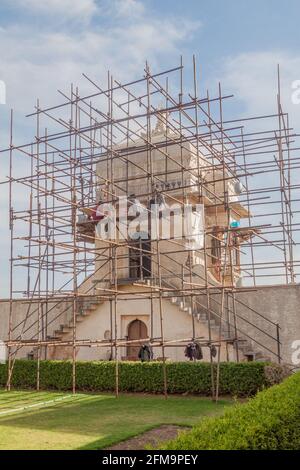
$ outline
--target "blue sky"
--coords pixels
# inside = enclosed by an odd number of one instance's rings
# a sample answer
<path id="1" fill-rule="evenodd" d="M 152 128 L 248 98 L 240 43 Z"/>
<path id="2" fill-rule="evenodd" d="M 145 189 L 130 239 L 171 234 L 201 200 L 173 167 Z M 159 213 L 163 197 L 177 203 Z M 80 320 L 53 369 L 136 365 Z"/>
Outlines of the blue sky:
<path id="1" fill-rule="evenodd" d="M 46 0 L 0 0 L 0 38 L 1 42 L 0 77 L 6 84 L 7 97 L 6 105 L 0 105 L 0 148 L 7 147 L 8 114 L 11 107 L 15 109 L 16 141 L 31 140 L 31 123 L 23 117 L 32 110 L 37 96 L 44 105 L 58 102 L 57 89 L 67 90 L 71 81 L 85 89 L 86 84 L 80 74 L 84 72 L 97 81 L 105 80 L 107 69 L 111 69 L 115 77 L 125 80 L 141 76 L 146 58 L 154 70 L 171 67 L 178 64 L 179 55 L 183 54 L 185 62 L 191 63 L 192 54 L 196 55 L 200 72 L 200 87 L 203 91 L 208 87 L 215 89 L 218 79 L 222 81 L 224 90 L 236 96 L 236 112 L 242 114 L 256 114 L 274 111 L 276 102 L 276 65 L 280 62 L 282 77 L 282 91 L 285 108 L 290 111 L 294 126 L 299 129 L 300 106 L 291 105 L 291 83 L 300 78 L 300 41 L 299 28 L 300 4 L 298 0 L 283 2 L 279 0 L 184 0 Z M 0 243 L 0 270 L 1 276 L 0 295 L 7 295 L 8 243 L 6 186 L 0 185 L 1 236 Z M 7 160 L 0 154 L 0 180 L 6 179 L 7 171 Z"/>
<path id="2" fill-rule="evenodd" d="M 257 76 L 260 75 L 265 89 L 267 83 L 273 87 L 275 83 L 276 64 L 280 61 L 283 71 L 290 81 L 297 78 L 300 55 L 299 48 L 298 20 L 300 11 L 299 1 L 292 0 L 286 3 L 278 0 L 214 0 L 210 1 L 194 0 L 179 1 L 162 0 L 50 0 L 43 2 L 37 0 L 1 0 L 0 5 L 0 29 L 1 49 L 0 78 L 7 84 L 7 105 L 25 113 L 34 103 L 37 96 L 44 102 L 54 102 L 57 88 L 67 89 L 69 82 L 80 83 L 82 71 L 100 80 L 110 68 L 113 74 L 123 79 L 140 74 L 146 59 L 156 68 L 173 66 L 180 54 L 184 54 L 185 62 L 189 61 L 193 53 L 196 54 L 203 79 L 203 88 L 219 80 L 247 106 L 249 98 L 253 99 L 253 90 L 248 89 L 258 85 Z"/>

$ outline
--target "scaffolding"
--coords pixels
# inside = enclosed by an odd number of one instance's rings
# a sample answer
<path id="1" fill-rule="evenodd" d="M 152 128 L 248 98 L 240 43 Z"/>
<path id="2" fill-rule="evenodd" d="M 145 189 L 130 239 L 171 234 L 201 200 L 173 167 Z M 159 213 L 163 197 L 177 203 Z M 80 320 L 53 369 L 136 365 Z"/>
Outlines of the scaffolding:
<path id="1" fill-rule="evenodd" d="M 238 306 L 244 304 L 237 295 L 262 284 L 289 284 L 295 282 L 299 262 L 294 256 L 299 229 L 298 212 L 294 207 L 300 186 L 294 179 L 295 170 L 299 168 L 295 133 L 281 104 L 279 66 L 276 111 L 272 114 L 250 117 L 227 118 L 224 111 L 231 106 L 233 95 L 224 95 L 220 83 L 216 95 L 199 91 L 197 63 L 193 56 L 192 66 L 185 72 L 182 57 L 178 67 L 153 74 L 147 62 L 142 77 L 128 83 L 121 83 L 108 72 L 106 85 L 100 85 L 84 74 L 91 88 L 90 94 L 82 96 L 73 84 L 68 94 L 59 91 L 62 101 L 55 106 L 42 107 L 38 99 L 34 111 L 27 116 L 35 119 L 35 136 L 31 142 L 20 145 L 14 145 L 13 114 L 11 110 L 9 149 L 1 151 L 9 156 L 9 165 L 10 275 L 10 292 L 7 389 L 10 389 L 15 361 L 21 348 L 31 348 L 37 361 L 36 388 L 40 388 L 40 361 L 49 357 L 49 352 L 64 347 L 73 363 L 72 388 L 76 391 L 76 352 L 83 347 L 110 348 L 115 365 L 116 395 L 119 390 L 119 365 L 121 349 L 145 342 L 161 353 L 163 365 L 164 392 L 167 397 L 166 351 L 171 347 L 186 347 L 187 343 L 196 341 L 210 352 L 213 400 L 218 398 L 221 350 L 231 347 L 237 361 L 241 360 L 242 343 L 249 339 L 266 351 L 272 360 L 281 361 L 280 326 L 252 309 L 252 316 L 262 317 L 268 326 L 264 330 L 239 314 Z M 141 238 L 117 237 L 111 240 L 100 235 L 97 226 L 98 220 L 92 216 L 100 202 L 117 208 L 125 199 L 127 208 L 141 203 L 152 219 L 152 204 L 204 207 L 205 221 L 200 246 L 191 246 L 184 237 L 161 237 L 149 229 L 146 243 Z M 120 304 L 128 299 L 147 300 L 151 303 L 151 326 L 154 302 L 158 307 L 160 335 L 154 338 L 152 326 L 148 337 L 133 341 L 119 334 L 117 317 Z M 77 324 L 85 309 L 101 302 L 109 302 L 111 327 L 108 337 L 77 339 Z M 190 315 L 190 337 L 167 339 L 164 324 L 165 298 L 178 304 Z M 202 314 L 207 319 L 208 335 L 197 335 L 195 324 Z M 24 313 L 22 320 L 14 318 L 15 298 L 22 298 Z M 68 314 L 68 326 L 53 332 L 51 326 Z M 122 220 L 120 216 L 113 219 L 117 233 L 121 231 Z M 251 334 L 240 327 L 241 320 L 251 327 Z M 262 334 L 274 342 L 272 347 L 265 345 Z M 22 288 L 17 273 L 21 271 Z M 125 290 L 128 284 L 136 288 Z"/>

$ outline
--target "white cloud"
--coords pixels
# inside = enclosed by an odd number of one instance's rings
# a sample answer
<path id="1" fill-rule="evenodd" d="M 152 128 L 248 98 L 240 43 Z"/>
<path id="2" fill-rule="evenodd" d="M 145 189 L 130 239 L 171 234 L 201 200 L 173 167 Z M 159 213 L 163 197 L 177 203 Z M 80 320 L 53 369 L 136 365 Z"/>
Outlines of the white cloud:
<path id="1" fill-rule="evenodd" d="M 45 15 L 55 17 L 60 21 L 61 20 L 60 15 L 64 16 L 68 18 L 79 18 L 82 20 L 86 20 L 90 19 L 97 9 L 97 4 L 95 0 L 49 0 L 45 1 L 39 0 L 14 0 L 14 8 L 17 7 L 36 15 Z"/>
<path id="2" fill-rule="evenodd" d="M 263 52 L 258 52 L 244 53 L 225 60 L 221 74 L 222 82 L 225 86 L 227 91 L 233 92 L 238 100 L 243 103 L 246 112 L 254 115 L 265 114 L 276 112 L 277 102 L 277 64 L 280 64 L 281 92 L 281 100 L 284 110 L 290 113 L 292 120 L 298 120 L 300 116 L 300 105 L 294 105 L 292 102 L 292 84 L 294 80 L 300 79 L 300 55 L 296 55 L 283 51 L 267 51 Z"/>
<path id="3" fill-rule="evenodd" d="M 125 16 L 130 17 L 134 16 L 136 17 L 142 15 L 145 11 L 145 7 L 140 1 L 136 0 L 115 0 L 115 10 L 118 16 Z"/>
<path id="4" fill-rule="evenodd" d="M 115 78 L 124 81 L 142 76 L 146 58 L 154 70 L 179 62 L 179 56 L 193 34 L 200 26 L 200 22 L 188 19 L 172 17 L 162 18 L 148 11 L 145 3 L 137 0 L 112 0 L 108 1 L 82 0 L 18 0 L 11 2 L 5 1 L 11 9 L 22 9 L 22 14 L 28 12 L 20 22 L 2 24 L 0 31 L 1 60 L 0 79 L 5 81 L 7 93 L 7 108 L 13 107 L 16 125 L 14 143 L 31 141 L 34 131 L 24 118 L 24 114 L 31 112 L 38 96 L 42 107 L 55 104 L 63 99 L 57 93 L 56 89 L 69 90 L 69 83 L 79 84 L 81 93 L 94 91 L 90 84 L 81 77 L 84 72 L 101 85 L 105 86 L 107 78 L 107 69 L 111 70 Z M 6 188 L 3 184 L 0 188 L 2 221 L 0 225 L 3 236 L 0 252 L 2 270 L 7 270 L 9 250 L 6 224 L 7 226 Z M 3 118 L 4 110 L 0 108 L 1 117 L 0 124 L 1 147 L 7 147 L 8 112 Z M 7 174 L 4 158 L 0 167 L 1 181 Z M 15 197 L 22 200 L 23 194 L 21 187 Z M 73 28 L 75 20 L 81 27 Z M 28 165 L 28 161 L 24 158 L 24 166 Z M 2 291 L 6 287 L 2 283 Z"/>
<path id="5" fill-rule="evenodd" d="M 263 51 L 259 52 L 245 53 L 226 59 L 220 72 L 220 76 L 223 86 L 223 91 L 234 93 L 235 97 L 242 106 L 240 113 L 243 117 L 273 114 L 277 112 L 277 64 L 280 64 L 281 100 L 283 112 L 289 113 L 289 125 L 299 136 L 300 104 L 292 103 L 293 82 L 300 79 L 300 54 L 283 51 Z M 250 188 L 253 183 L 255 189 L 279 185 L 280 173 L 265 173 L 249 180 Z M 278 125 L 278 118 L 271 120 L 250 121 L 246 124 L 247 130 L 257 130 L 276 129 Z M 273 216 L 264 215 L 264 219 L 256 219 L 260 222 L 277 224 L 281 224 L 281 214 Z M 292 185 L 299 185 L 299 170 L 293 169 L 290 176 Z M 294 211 L 299 209 L 298 195 L 299 191 L 292 190 L 291 198 L 296 200 L 291 204 Z M 266 214 L 266 206 L 253 207 L 252 213 Z M 267 193 L 264 195 L 275 201 L 280 201 L 279 193 Z M 294 247 L 294 260 L 300 260 L 300 249 L 298 245 Z M 293 213 L 293 224 L 299 224 L 300 220 L 299 214 Z M 297 149 L 300 145 L 296 136 L 290 147 Z M 274 155 L 270 154 L 264 157 L 258 154 L 257 159 L 272 159 Z M 295 230 L 293 237 L 295 242 L 299 244 L 299 233 Z M 279 203 L 272 206 L 274 212 L 280 212 Z M 256 261 L 264 261 L 267 255 L 265 253 L 256 259 Z M 279 252 L 271 250 L 268 255 L 275 257 Z M 291 153 L 291 158 L 297 158 L 298 150 Z M 257 252 L 264 250 L 255 248 Z"/>
<path id="6" fill-rule="evenodd" d="M 77 84 L 83 71 L 97 80 L 106 79 L 106 70 L 111 69 L 115 76 L 123 79 L 142 74 L 146 58 L 155 68 L 160 62 L 172 62 L 172 56 L 177 62 L 185 43 L 200 26 L 199 22 L 186 19 L 168 18 L 162 19 L 149 14 L 142 3 L 135 0 L 125 0 L 121 2 L 116 0 L 109 3 L 111 19 L 121 10 L 123 15 L 133 7 L 139 15 L 139 20 L 122 16 L 117 22 L 89 25 L 91 26 L 77 29 L 65 27 L 58 31 L 46 24 L 44 28 L 35 29 L 29 24 L 10 25 L 0 30 L 1 58 L 0 78 L 6 82 L 8 105 L 23 111 L 31 111 L 36 96 L 40 98 L 43 104 L 51 103 L 58 88 L 65 90 L 70 82 Z M 89 0 L 77 0 L 77 8 L 86 6 L 87 11 L 97 4 Z M 52 8 L 67 8 L 69 0 L 64 0 L 61 7 L 59 2 L 51 0 Z M 18 0 L 18 3 L 32 5 L 38 3 L 45 4 L 34 0 Z"/>

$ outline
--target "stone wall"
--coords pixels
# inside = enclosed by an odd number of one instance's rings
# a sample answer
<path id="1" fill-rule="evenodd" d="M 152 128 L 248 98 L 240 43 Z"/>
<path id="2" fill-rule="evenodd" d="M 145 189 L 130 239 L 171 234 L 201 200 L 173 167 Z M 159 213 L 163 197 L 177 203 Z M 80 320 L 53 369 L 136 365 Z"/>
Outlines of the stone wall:
<path id="1" fill-rule="evenodd" d="M 253 349 L 262 351 L 273 360 L 276 361 L 277 345 L 276 346 L 277 322 L 280 327 L 281 355 L 284 362 L 292 364 L 292 356 L 295 351 L 295 341 L 300 341 L 300 284 L 285 286 L 267 286 L 250 289 L 245 292 L 236 294 L 237 325 L 239 330 L 254 338 Z M 191 317 L 185 312 L 179 312 L 167 299 L 164 303 L 164 319 L 166 339 L 180 338 L 184 334 L 190 335 Z M 105 330 L 110 329 L 108 310 L 105 306 L 100 306 L 99 315 L 95 312 L 78 326 L 78 337 L 85 338 L 102 338 Z M 128 301 L 119 302 L 120 325 L 119 331 L 123 330 L 125 318 L 137 317 L 142 314 L 150 316 L 150 308 L 145 301 Z M 51 325 L 48 329 L 49 335 L 62 324 L 66 322 L 70 314 L 67 303 L 63 302 L 51 312 Z M 1 300 L 0 305 L 0 340 L 8 339 L 9 301 Z M 21 300 L 15 300 L 13 306 L 14 310 L 13 321 L 14 326 L 18 325 L 27 313 L 28 304 Z M 31 315 L 26 324 L 25 333 L 23 337 L 29 339 L 36 331 L 36 326 L 29 327 L 37 318 L 33 308 Z M 182 355 L 171 348 L 169 354 L 172 359 L 182 359 Z M 24 357 L 33 348 L 23 348 L 19 353 L 19 357 Z M 14 339 L 21 331 L 21 325 L 14 330 Z M 196 331 L 201 336 L 207 337 L 207 331 Z M 87 354 L 81 351 L 79 355 L 82 359 Z M 154 329 L 158 336 L 158 327 L 156 324 Z M 93 351 L 98 357 L 99 352 Z M 91 351 L 95 348 L 86 348 Z"/>
<path id="2" fill-rule="evenodd" d="M 279 323 L 280 329 L 281 353 L 284 362 L 288 363 L 292 363 L 293 347 L 293 342 L 300 339 L 300 284 L 285 286 L 269 286 L 254 288 L 247 292 L 237 294 L 237 314 L 245 319 L 239 318 L 238 323 L 239 327 L 247 332 L 250 336 L 254 336 L 256 340 L 269 349 L 276 350 L 276 342 L 270 337 L 276 337 L 276 326 L 249 309 L 252 309 L 260 313 L 275 324 Z M 247 307 L 240 303 L 239 301 L 244 303 Z M 263 332 L 258 331 L 259 327 Z M 255 327 L 250 324 L 251 322 Z"/>

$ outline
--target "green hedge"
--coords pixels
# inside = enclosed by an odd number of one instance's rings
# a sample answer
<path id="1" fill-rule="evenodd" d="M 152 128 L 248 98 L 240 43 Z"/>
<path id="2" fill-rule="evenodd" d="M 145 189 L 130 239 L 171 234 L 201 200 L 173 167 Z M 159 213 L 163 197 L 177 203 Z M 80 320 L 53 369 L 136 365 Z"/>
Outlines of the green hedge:
<path id="1" fill-rule="evenodd" d="M 220 363 L 220 394 L 227 394 L 241 396 L 249 396 L 272 384 L 269 377 L 276 377 L 276 381 L 280 381 L 282 374 L 282 368 L 274 364 L 265 364 L 261 362 L 251 362 L 247 363 Z M 167 380 L 169 393 L 187 393 L 207 395 L 211 394 L 211 367 L 209 363 L 197 362 L 167 362 Z M 163 392 L 163 363 L 154 361 L 149 363 L 131 362 L 119 362 L 119 383 L 120 391 L 127 392 L 142 392 L 159 393 Z M 115 386 L 115 362 L 98 361 L 100 362 L 76 362 L 76 380 L 77 390 L 86 391 L 113 391 Z M 68 361 L 40 361 L 40 389 L 70 390 L 72 386 L 72 363 Z M 28 360 L 16 360 L 14 369 L 12 386 L 16 388 L 34 388 L 36 383 L 36 362 Z M 7 365 L 0 365 L 0 386 L 5 386 L 7 378 Z"/>
<path id="2" fill-rule="evenodd" d="M 285 380 L 282 384 L 274 386 L 261 392 L 254 398 L 250 399 L 247 404 L 237 405 L 225 412 L 223 416 L 215 418 L 206 418 L 189 432 L 183 433 L 176 439 L 164 445 L 162 449 L 175 450 L 244 450 L 249 449 L 284 450 L 299 450 L 300 446 L 300 372 Z"/>

